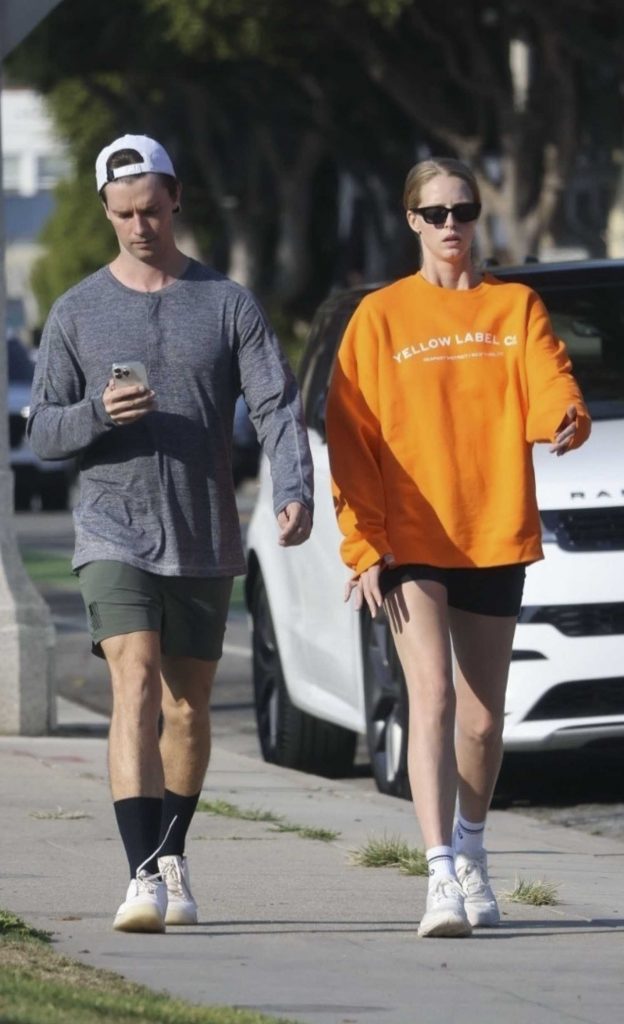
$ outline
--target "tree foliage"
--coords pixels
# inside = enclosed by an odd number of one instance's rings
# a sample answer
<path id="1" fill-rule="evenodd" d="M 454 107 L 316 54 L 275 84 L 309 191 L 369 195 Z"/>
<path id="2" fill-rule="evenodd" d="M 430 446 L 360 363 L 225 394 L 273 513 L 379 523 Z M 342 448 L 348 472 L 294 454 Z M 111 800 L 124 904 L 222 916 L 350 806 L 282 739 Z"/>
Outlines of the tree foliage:
<path id="1" fill-rule="evenodd" d="M 74 155 L 80 194 L 87 204 L 95 154 L 116 135 L 130 131 L 155 135 L 169 148 L 184 185 L 184 214 L 206 259 L 258 290 L 266 300 L 298 312 L 311 308 L 327 288 L 357 272 L 365 276 L 403 271 L 408 232 L 401 229 L 400 192 L 405 172 L 418 154 L 433 151 L 466 159 L 479 178 L 486 210 L 483 221 L 485 252 L 523 258 L 556 223 L 564 191 L 582 152 L 591 163 L 593 147 L 605 152 L 614 146 L 621 113 L 620 72 L 624 17 L 617 0 L 439 0 L 316 0 L 315 5 L 266 0 L 112 0 L 101 6 L 65 0 L 19 49 L 11 65 L 12 74 L 48 93 L 58 124 Z M 63 189 L 57 216 L 60 226 L 50 229 L 55 273 L 39 271 L 40 278 L 62 284 L 80 270 L 57 246 L 76 227 L 77 206 Z M 83 268 L 100 259 L 108 226 L 102 219 L 82 234 Z M 493 223 L 505 225 L 504 237 L 491 230 Z M 361 206 L 367 213 L 360 221 L 352 212 Z M 367 263 L 362 250 L 380 257 Z"/>

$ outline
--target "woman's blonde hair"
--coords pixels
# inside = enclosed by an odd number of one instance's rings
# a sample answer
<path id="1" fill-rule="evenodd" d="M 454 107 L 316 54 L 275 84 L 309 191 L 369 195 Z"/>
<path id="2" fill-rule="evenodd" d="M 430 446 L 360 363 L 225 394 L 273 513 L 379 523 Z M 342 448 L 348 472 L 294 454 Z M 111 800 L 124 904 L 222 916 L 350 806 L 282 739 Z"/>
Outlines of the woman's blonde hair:
<path id="1" fill-rule="evenodd" d="M 405 210 L 413 210 L 420 206 L 421 195 L 424 185 L 437 176 L 442 175 L 459 178 L 465 182 L 471 190 L 474 201 L 480 203 L 481 199 L 479 187 L 476 179 L 470 168 L 462 162 L 452 158 L 441 157 L 424 160 L 411 167 L 406 179 L 403 196 Z"/>

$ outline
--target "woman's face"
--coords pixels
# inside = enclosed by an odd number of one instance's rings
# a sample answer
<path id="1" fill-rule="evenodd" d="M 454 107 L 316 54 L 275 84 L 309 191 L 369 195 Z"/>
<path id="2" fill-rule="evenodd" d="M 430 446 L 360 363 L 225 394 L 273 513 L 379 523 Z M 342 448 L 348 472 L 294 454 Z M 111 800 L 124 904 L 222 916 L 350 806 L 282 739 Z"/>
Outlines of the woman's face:
<path id="1" fill-rule="evenodd" d="M 420 237 L 424 257 L 428 253 L 437 260 L 452 263 L 460 263 L 469 257 L 477 220 L 461 223 L 450 210 L 442 224 L 427 223 L 423 216 L 410 210 L 407 214 L 408 224 Z M 439 173 L 422 187 L 418 209 L 437 206 L 451 207 L 457 204 L 474 203 L 474 197 L 470 186 L 461 178 Z"/>

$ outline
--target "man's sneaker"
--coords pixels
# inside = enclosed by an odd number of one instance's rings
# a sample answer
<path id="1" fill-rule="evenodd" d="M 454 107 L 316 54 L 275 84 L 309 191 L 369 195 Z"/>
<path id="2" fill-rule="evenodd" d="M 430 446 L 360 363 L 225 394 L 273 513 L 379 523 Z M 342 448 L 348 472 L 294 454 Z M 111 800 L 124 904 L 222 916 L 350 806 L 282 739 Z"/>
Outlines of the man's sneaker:
<path id="1" fill-rule="evenodd" d="M 167 889 L 168 901 L 166 916 L 165 920 L 167 925 L 192 925 L 197 924 L 197 906 L 190 889 L 190 877 L 187 859 L 182 856 L 171 855 L 158 858 L 158 866 Z"/>
<path id="2" fill-rule="evenodd" d="M 487 855 L 485 851 L 478 857 L 470 857 L 463 853 L 457 853 L 455 857 L 455 866 L 458 879 L 464 894 L 464 903 L 467 916 L 473 927 L 496 927 L 500 922 L 500 914 L 496 899 L 489 882 L 487 864 Z"/>
<path id="3" fill-rule="evenodd" d="M 442 877 L 435 883 L 431 884 L 427 895 L 426 906 L 426 911 L 420 923 L 418 931 L 419 937 L 466 937 L 471 935 L 472 928 L 464 907 L 464 896 L 462 888 L 454 878 L 448 877 Z"/>
<path id="4" fill-rule="evenodd" d="M 120 905 L 114 920 L 113 929 L 129 932 L 165 932 L 165 918 L 167 910 L 167 887 L 159 875 L 151 875 L 143 869 L 139 869 L 136 878 L 132 879 L 128 888 L 125 901 Z"/>

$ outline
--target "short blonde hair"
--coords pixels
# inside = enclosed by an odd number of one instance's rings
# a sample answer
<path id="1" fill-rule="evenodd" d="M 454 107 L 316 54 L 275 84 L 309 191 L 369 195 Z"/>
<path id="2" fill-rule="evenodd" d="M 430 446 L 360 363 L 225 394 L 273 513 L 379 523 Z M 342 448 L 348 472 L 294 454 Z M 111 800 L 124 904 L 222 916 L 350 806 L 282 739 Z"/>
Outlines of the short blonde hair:
<path id="1" fill-rule="evenodd" d="M 471 169 L 461 161 L 451 158 L 442 157 L 424 160 L 413 166 L 408 173 L 404 187 L 403 200 L 405 211 L 413 210 L 420 206 L 420 201 L 424 185 L 434 178 L 440 175 L 460 178 L 470 187 L 474 202 L 481 203 L 481 198 L 478 183 Z"/>

